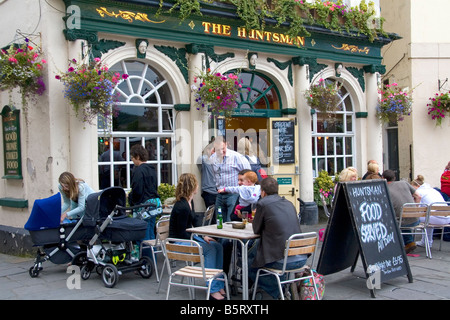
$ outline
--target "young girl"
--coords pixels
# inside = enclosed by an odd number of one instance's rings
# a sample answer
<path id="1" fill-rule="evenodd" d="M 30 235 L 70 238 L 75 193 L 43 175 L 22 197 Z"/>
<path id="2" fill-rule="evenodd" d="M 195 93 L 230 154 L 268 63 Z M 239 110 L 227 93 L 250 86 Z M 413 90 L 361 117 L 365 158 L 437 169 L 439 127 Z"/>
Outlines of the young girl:
<path id="1" fill-rule="evenodd" d="M 86 206 L 86 200 L 89 194 L 94 193 L 94 190 L 86 183 L 83 180 L 75 178 L 73 174 L 69 172 L 63 172 L 59 178 L 59 184 L 58 188 L 61 194 L 63 199 L 63 203 L 61 211 L 61 223 L 70 223 L 74 219 L 80 218 L 84 215 Z"/>
<path id="2" fill-rule="evenodd" d="M 228 187 L 218 190 L 219 193 L 227 192 L 228 193 L 238 193 L 240 197 L 239 202 L 235 209 L 235 214 L 241 217 L 240 212 L 241 210 L 255 203 L 259 200 L 261 194 L 261 190 L 260 185 L 256 185 L 258 178 L 254 171 L 247 171 L 243 176 L 242 185 L 235 187 Z"/>

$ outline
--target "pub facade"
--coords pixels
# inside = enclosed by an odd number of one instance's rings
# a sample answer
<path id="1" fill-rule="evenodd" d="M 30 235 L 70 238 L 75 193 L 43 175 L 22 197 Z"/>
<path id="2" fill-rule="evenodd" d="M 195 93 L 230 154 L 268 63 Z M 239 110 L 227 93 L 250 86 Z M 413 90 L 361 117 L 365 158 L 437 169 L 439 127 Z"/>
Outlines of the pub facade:
<path id="1" fill-rule="evenodd" d="M 225 135 L 231 149 L 236 149 L 238 140 L 246 136 L 254 143 L 255 149 L 268 174 L 278 179 L 281 194 L 288 198 L 298 207 L 297 197 L 306 202 L 313 202 L 313 181 L 321 169 L 332 175 L 349 166 L 358 167 L 359 175 L 364 174 L 369 158 L 383 163 L 382 125 L 376 116 L 380 75 L 385 72 L 380 49 L 397 38 L 394 34 L 380 35 L 373 39 L 356 31 L 333 31 L 319 25 L 306 25 L 309 35 L 289 36 L 285 23 L 277 28 L 269 19 L 263 30 L 248 28 L 237 15 L 232 5 L 220 2 L 202 3 L 201 15 L 195 13 L 181 20 L 176 8 L 169 13 L 170 3 L 161 10 L 159 1 L 124 1 L 57 0 L 32 3 L 22 9 L 11 1 L 0 4 L 9 14 L 0 24 L 6 32 L 0 36 L 2 47 L 28 39 L 40 47 L 46 59 L 45 76 L 46 92 L 28 103 L 26 110 L 21 106 L 20 91 L 2 92 L 0 98 L 3 106 L 20 111 L 20 158 L 17 162 L 22 174 L 11 177 L 4 173 L 0 190 L 0 225 L 23 227 L 35 199 L 46 198 L 57 192 L 58 178 L 63 171 L 70 171 L 97 190 L 113 185 L 129 190 L 132 166 L 129 150 L 136 143 L 146 147 L 158 174 L 158 183 L 176 184 L 180 173 L 190 172 L 196 174 L 200 181 L 199 160 L 203 149 L 216 135 Z M 63 84 L 54 77 L 67 69 L 68 61 L 100 60 L 113 72 L 128 75 L 113 88 L 119 95 L 115 118 L 100 118 L 93 124 L 83 122 L 66 99 Z M 199 107 L 194 100 L 198 74 L 208 69 L 222 74 L 235 73 L 243 84 L 238 105 L 229 117 L 212 117 L 207 108 Z M 339 110 L 331 117 L 309 107 L 305 95 L 306 90 L 321 81 L 339 86 Z M 195 210 L 202 211 L 204 205 L 199 193 L 195 199 Z M 289 127 L 284 136 L 280 138 L 280 127 Z M 5 151 L 0 161 L 6 162 Z"/>

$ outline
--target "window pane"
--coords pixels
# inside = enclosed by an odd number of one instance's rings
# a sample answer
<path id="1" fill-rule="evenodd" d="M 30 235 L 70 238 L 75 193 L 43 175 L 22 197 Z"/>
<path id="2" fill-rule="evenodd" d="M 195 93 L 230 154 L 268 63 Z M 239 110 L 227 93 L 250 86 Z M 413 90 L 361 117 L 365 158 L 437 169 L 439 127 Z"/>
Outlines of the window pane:
<path id="1" fill-rule="evenodd" d="M 327 151 L 327 155 L 333 155 L 335 154 L 334 145 L 334 138 L 332 137 L 326 137 Z"/>
<path id="2" fill-rule="evenodd" d="M 353 151 L 352 138 L 348 137 L 345 138 L 346 144 L 345 142 L 346 146 L 346 150 L 345 154 L 348 155 L 353 155 Z"/>
<path id="3" fill-rule="evenodd" d="M 337 137 L 336 140 L 336 155 L 343 155 L 344 148 L 343 145 L 343 138 L 341 137 Z"/>
<path id="4" fill-rule="evenodd" d="M 323 137 L 318 137 L 317 146 L 317 155 L 325 155 L 324 141 Z"/>
<path id="5" fill-rule="evenodd" d="M 335 173 L 337 173 L 343 170 L 344 168 L 344 159 L 341 157 L 340 157 L 336 159 L 337 165 Z"/>
<path id="6" fill-rule="evenodd" d="M 162 164 L 161 165 L 161 183 L 167 183 L 172 184 L 172 164 L 168 164 L 164 163 Z"/>
<path id="7" fill-rule="evenodd" d="M 347 130 L 348 132 L 352 132 L 353 130 L 352 115 L 347 115 L 346 118 L 347 122 L 346 120 L 347 124 Z"/>
<path id="8" fill-rule="evenodd" d="M 146 138 L 145 141 L 145 147 L 147 150 L 149 154 L 149 159 L 150 161 L 155 160 L 157 160 L 157 139 L 155 138 Z"/>
<path id="9" fill-rule="evenodd" d="M 139 132 L 143 131 L 148 132 L 158 132 L 158 109 L 153 107 L 129 106 L 118 106 L 119 112 L 118 117 L 114 118 L 113 123 L 113 131 L 126 131 Z"/>
<path id="10" fill-rule="evenodd" d="M 160 149 L 161 153 L 160 158 L 162 160 L 171 160 L 171 149 L 172 151 L 171 144 L 171 140 L 172 139 L 168 138 L 163 139 L 163 137 L 160 141 Z"/>

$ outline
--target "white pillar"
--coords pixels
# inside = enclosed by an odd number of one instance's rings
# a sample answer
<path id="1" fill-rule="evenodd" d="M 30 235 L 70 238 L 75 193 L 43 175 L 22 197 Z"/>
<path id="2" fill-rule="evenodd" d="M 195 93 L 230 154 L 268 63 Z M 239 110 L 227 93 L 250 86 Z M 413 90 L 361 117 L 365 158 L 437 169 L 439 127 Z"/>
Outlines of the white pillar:
<path id="1" fill-rule="evenodd" d="M 85 180 L 94 190 L 98 190 L 98 160 L 97 131 L 97 124 L 92 125 L 85 123 L 77 117 L 72 107 L 70 105 L 69 122 L 69 143 L 70 149 L 69 166 L 68 170 L 74 174 L 74 176 Z M 81 61 L 81 43 L 87 41 L 77 40 L 69 43 L 69 59 L 75 58 L 77 61 Z"/>
<path id="2" fill-rule="evenodd" d="M 309 83 L 308 70 L 309 66 L 305 64 L 306 65 L 295 65 L 294 68 L 296 84 L 295 84 L 297 113 L 299 136 L 299 171 L 300 175 L 299 179 L 300 183 L 300 197 L 303 201 L 308 202 L 314 201 L 313 179 L 312 154 L 311 129 L 311 112 L 304 95 L 306 90 L 309 88 Z"/>
<path id="3" fill-rule="evenodd" d="M 377 72 L 371 72 L 373 73 L 366 72 L 366 102 L 368 115 L 367 120 L 366 133 L 367 139 L 366 144 L 367 148 L 366 159 L 361 171 L 363 175 L 366 171 L 367 160 L 376 160 L 380 166 L 380 170 L 382 170 L 383 158 L 382 125 L 376 114 L 376 110 L 378 103 L 378 89 Z"/>
<path id="4" fill-rule="evenodd" d="M 194 93 L 191 91 L 191 105 L 190 112 L 185 114 L 190 116 L 185 128 L 189 128 L 190 135 L 185 136 L 190 138 L 183 143 L 183 149 L 190 150 L 190 156 L 189 163 L 187 163 L 183 166 L 189 172 L 194 174 L 197 178 L 199 185 L 198 193 L 194 198 L 194 204 L 197 212 L 205 209 L 204 202 L 201 196 L 201 174 L 197 162 L 201 156 L 203 148 L 207 143 L 209 139 L 208 134 L 208 126 L 209 116 L 207 110 L 202 109 L 198 110 L 195 101 Z M 204 53 L 198 53 L 196 54 L 190 54 L 189 59 L 189 87 L 198 86 L 200 82 L 194 83 L 195 77 L 201 72 L 203 65 Z"/>

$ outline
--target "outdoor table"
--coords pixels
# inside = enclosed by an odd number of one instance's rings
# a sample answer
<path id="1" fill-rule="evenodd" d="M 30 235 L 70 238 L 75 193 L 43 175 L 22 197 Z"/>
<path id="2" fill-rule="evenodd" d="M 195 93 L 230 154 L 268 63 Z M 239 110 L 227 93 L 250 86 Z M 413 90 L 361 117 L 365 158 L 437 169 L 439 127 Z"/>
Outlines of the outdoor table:
<path id="1" fill-rule="evenodd" d="M 240 242 L 242 250 L 242 296 L 243 300 L 248 300 L 249 296 L 248 291 L 248 246 L 249 240 L 259 238 L 259 235 L 253 233 L 253 229 L 251 223 L 247 224 L 245 229 L 234 229 L 230 223 L 224 223 L 222 229 L 218 229 L 216 224 L 212 225 L 202 226 L 193 228 L 189 228 L 185 231 L 195 234 L 203 235 L 220 238 L 227 239 L 235 240 Z"/>

